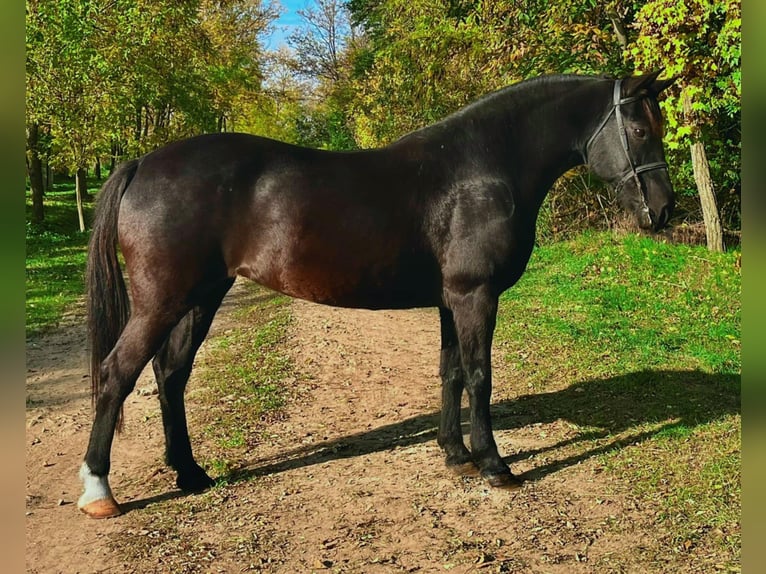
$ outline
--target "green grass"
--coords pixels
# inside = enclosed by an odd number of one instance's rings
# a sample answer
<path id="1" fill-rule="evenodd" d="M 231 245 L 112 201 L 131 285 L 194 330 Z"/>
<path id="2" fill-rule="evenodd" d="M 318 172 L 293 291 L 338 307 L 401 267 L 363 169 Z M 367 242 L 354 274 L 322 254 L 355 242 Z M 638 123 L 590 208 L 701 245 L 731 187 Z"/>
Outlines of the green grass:
<path id="1" fill-rule="evenodd" d="M 736 253 L 713 254 L 702 248 L 661 243 L 649 238 L 631 235 L 619 239 L 609 234 L 585 234 L 575 240 L 549 245 L 535 250 L 527 271 L 518 284 L 502 296 L 496 339 L 523 342 L 506 353 L 506 360 L 519 368 L 532 357 L 556 355 L 560 360 L 537 369 L 531 384 L 541 389 L 568 370 L 578 372 L 580 376 L 601 376 L 637 369 L 696 369 L 712 373 L 738 373 L 740 369 L 740 305 L 741 275 L 735 265 Z"/>
<path id="2" fill-rule="evenodd" d="M 88 233 L 81 233 L 78 228 L 78 221 L 72 184 L 58 184 L 45 195 L 45 221 L 40 225 L 26 224 L 26 337 L 36 336 L 58 325 L 65 313 L 81 300 L 84 292 L 84 278 Z M 91 220 L 92 204 L 87 202 L 84 206 L 86 222 Z M 27 211 L 31 210 L 31 199 L 27 197 Z M 92 188 L 89 192 L 94 196 L 98 188 Z"/>
<path id="3" fill-rule="evenodd" d="M 705 536 L 711 536 L 713 546 L 719 545 L 733 564 L 739 556 L 741 503 L 740 492 L 740 449 L 741 439 L 739 418 L 726 417 L 721 419 L 690 427 L 682 426 L 680 431 L 675 433 L 658 433 L 650 440 L 636 447 L 628 448 L 604 458 L 605 468 L 630 484 L 640 500 L 655 509 L 655 521 L 666 530 L 668 545 L 680 551 L 687 550 L 690 545 L 698 543 Z"/>
<path id="4" fill-rule="evenodd" d="M 643 236 L 588 232 L 572 240 L 537 248 L 521 281 L 501 297 L 495 343 L 510 375 L 495 383 L 499 427 L 564 420 L 580 431 L 577 437 L 557 447 L 561 461 L 543 464 L 535 472 L 540 475 L 591 458 L 635 499 L 665 542 L 652 550 L 657 564 L 683 559 L 700 546 L 699 554 L 712 553 L 724 568 L 738 568 L 740 537 L 740 373 L 741 276 L 736 251 L 717 255 L 699 247 L 665 244 Z"/>
<path id="5" fill-rule="evenodd" d="M 203 463 L 219 476 L 227 474 L 246 458 L 260 439 L 257 429 L 284 406 L 291 390 L 284 382 L 293 376 L 292 364 L 283 346 L 285 335 L 291 319 L 287 297 L 280 296 L 252 283 L 246 283 L 241 286 L 245 291 L 232 314 L 232 326 L 219 335 L 207 338 L 208 350 L 198 362 L 194 385 L 200 389 L 191 399 L 201 404 L 189 410 L 198 413 L 199 421 L 193 426 L 201 426 L 208 443 L 216 446 L 210 455 L 202 454 Z"/>

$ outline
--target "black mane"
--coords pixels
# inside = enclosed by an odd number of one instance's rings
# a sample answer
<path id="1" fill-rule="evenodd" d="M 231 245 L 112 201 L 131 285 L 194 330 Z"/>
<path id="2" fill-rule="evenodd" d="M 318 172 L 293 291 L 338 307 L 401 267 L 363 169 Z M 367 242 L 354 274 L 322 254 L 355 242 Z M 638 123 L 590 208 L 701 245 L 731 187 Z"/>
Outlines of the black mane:
<path id="1" fill-rule="evenodd" d="M 506 116 L 517 111 L 522 111 L 551 97 L 555 97 L 578 86 L 600 81 L 602 78 L 572 74 L 551 74 L 527 79 L 498 89 L 487 94 L 446 116 L 442 119 L 430 125 L 416 129 L 400 137 L 394 143 L 402 142 L 411 138 L 424 138 L 436 133 L 442 133 L 450 128 L 459 126 L 472 120 L 478 121 L 484 118 L 494 118 L 500 116 Z"/>

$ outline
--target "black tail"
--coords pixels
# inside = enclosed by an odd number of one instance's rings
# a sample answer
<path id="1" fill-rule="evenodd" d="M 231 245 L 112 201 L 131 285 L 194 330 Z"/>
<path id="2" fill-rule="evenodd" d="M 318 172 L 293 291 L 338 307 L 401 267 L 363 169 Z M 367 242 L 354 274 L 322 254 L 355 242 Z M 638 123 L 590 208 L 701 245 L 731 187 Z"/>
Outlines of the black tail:
<path id="1" fill-rule="evenodd" d="M 120 203 L 125 190 L 135 174 L 139 161 L 134 160 L 122 164 L 113 172 L 104 184 L 99 194 L 89 246 L 86 275 L 88 320 L 87 324 L 90 349 L 90 364 L 92 400 L 94 407 L 102 388 L 101 371 L 101 364 L 114 346 L 123 330 L 130 314 L 130 304 L 117 253 L 117 220 Z M 122 424 L 122 413 L 116 426 L 120 431 Z"/>

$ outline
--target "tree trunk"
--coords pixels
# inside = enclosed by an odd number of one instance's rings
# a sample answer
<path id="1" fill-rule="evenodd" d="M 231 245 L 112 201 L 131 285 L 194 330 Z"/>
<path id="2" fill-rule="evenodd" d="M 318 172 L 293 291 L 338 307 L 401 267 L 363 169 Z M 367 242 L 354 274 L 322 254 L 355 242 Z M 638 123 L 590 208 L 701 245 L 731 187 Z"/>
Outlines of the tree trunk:
<path id="1" fill-rule="evenodd" d="M 101 180 L 102 176 L 101 171 L 101 165 L 100 158 L 96 157 L 95 165 L 94 170 L 94 176 L 96 180 Z"/>
<path id="2" fill-rule="evenodd" d="M 694 176 L 700 198 L 706 232 L 708 250 L 719 252 L 724 252 L 723 232 L 708 161 L 700 135 L 700 129 L 693 116 L 692 105 L 688 94 L 684 94 L 683 99 L 684 114 L 686 122 L 691 128 L 691 157 Z"/>
<path id="3" fill-rule="evenodd" d="M 110 161 L 109 174 L 113 173 L 115 169 L 118 152 L 118 148 L 117 143 L 113 141 L 111 145 Z"/>
<path id="4" fill-rule="evenodd" d="M 145 114 L 143 128 L 143 138 L 146 139 L 148 138 L 150 124 L 152 120 L 150 112 L 148 105 L 144 110 Z"/>
<path id="5" fill-rule="evenodd" d="M 623 21 L 614 9 L 610 9 L 607 13 L 613 26 L 614 31 L 618 41 L 623 51 L 627 49 L 628 42 L 627 31 Z"/>
<path id="6" fill-rule="evenodd" d="M 76 201 L 79 224 L 79 228 L 81 232 L 85 231 L 84 215 L 83 210 L 83 201 L 86 194 L 82 190 L 87 190 L 86 171 L 83 167 L 76 170 Z"/>
<path id="7" fill-rule="evenodd" d="M 142 128 L 142 111 L 143 107 L 141 105 L 137 105 L 136 108 L 135 120 L 134 131 L 134 138 L 136 143 L 140 142 L 141 138 Z"/>
<path id="8" fill-rule="evenodd" d="M 76 175 L 76 181 L 78 186 L 80 186 L 78 190 L 83 201 L 91 201 L 92 198 L 90 196 L 87 185 L 87 168 L 83 167 L 78 169 Z"/>
<path id="9" fill-rule="evenodd" d="M 705 225 L 708 249 L 712 251 L 723 252 L 724 248 L 722 227 L 712 181 L 710 175 L 710 170 L 704 147 L 701 141 L 696 141 L 691 144 L 692 163 L 695 181 L 699 192 Z"/>
<path id="10" fill-rule="evenodd" d="M 28 162 L 27 161 L 30 182 L 30 186 L 32 193 L 32 222 L 41 224 L 44 220 L 44 207 L 43 200 L 44 190 L 42 164 L 38 149 L 39 133 L 39 126 L 36 122 L 28 126 L 27 132 Z"/>
<path id="11" fill-rule="evenodd" d="M 49 156 L 50 155 L 46 156 L 45 169 L 45 191 L 53 190 L 53 174 L 50 163 Z"/>

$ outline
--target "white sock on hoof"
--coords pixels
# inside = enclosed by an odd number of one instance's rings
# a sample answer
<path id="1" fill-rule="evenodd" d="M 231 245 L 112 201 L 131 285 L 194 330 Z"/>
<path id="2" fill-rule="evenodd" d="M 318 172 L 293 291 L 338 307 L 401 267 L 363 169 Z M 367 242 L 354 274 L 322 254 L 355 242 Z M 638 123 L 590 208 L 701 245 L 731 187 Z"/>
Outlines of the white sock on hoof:
<path id="1" fill-rule="evenodd" d="M 82 508 L 93 501 L 113 498 L 107 476 L 100 477 L 93 474 L 87 464 L 84 461 L 78 473 L 84 484 L 84 491 L 78 501 L 78 507 Z"/>

